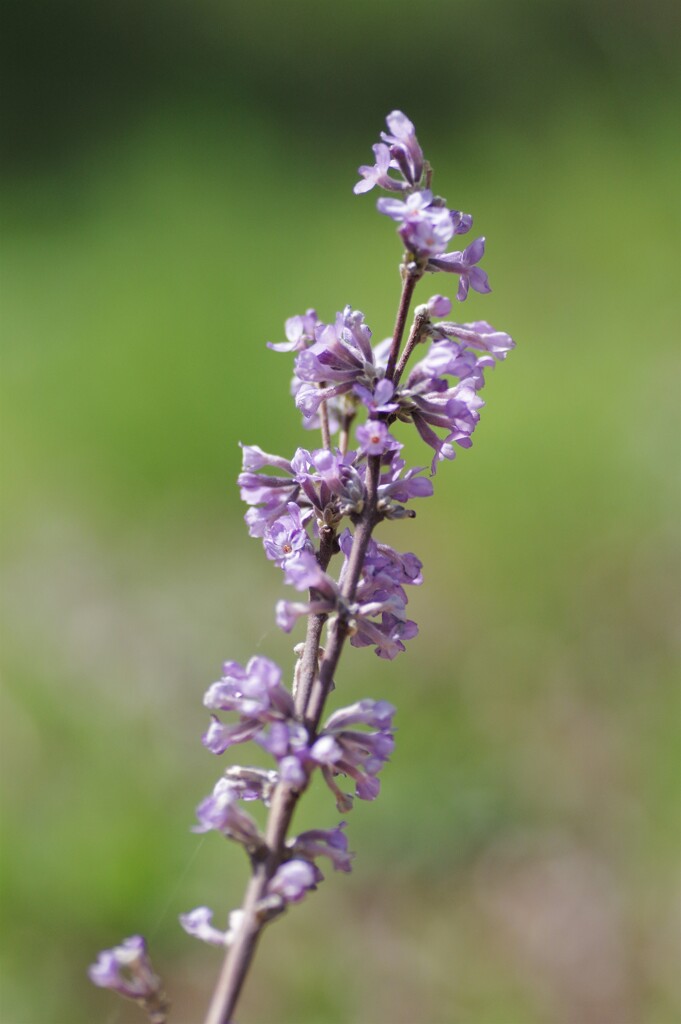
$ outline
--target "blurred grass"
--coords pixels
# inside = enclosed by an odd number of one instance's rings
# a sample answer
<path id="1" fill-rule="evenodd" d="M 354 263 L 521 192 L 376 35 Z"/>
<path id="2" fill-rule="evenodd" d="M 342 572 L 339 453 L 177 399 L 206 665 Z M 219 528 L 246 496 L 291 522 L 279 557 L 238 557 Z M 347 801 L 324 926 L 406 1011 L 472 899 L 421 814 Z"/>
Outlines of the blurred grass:
<path id="1" fill-rule="evenodd" d="M 676 348 L 675 116 L 659 102 L 652 122 L 637 121 L 637 142 L 575 94 L 542 137 L 498 125 L 460 149 L 449 134 L 420 133 L 443 195 L 475 216 L 494 293 L 469 299 L 465 318 L 484 317 L 517 337 L 518 349 L 492 376 L 474 449 L 442 467 L 416 521 L 383 532 L 424 559 L 426 585 L 412 600 L 422 633 L 399 663 L 386 665 L 364 650 L 347 659 L 339 701 L 372 694 L 398 704 L 398 746 L 379 803 L 355 808 L 349 822 L 357 869 L 349 879 L 333 879 L 268 936 L 244 1005 L 243 1020 L 427 1024 L 668 1023 L 679 1015 L 672 940 L 678 842 L 678 690 L 674 682 L 673 611 L 678 596 Z M 137 1019 L 89 987 L 83 970 L 96 951 L 137 930 L 150 932 L 182 1021 L 195 1020 L 217 968 L 216 956 L 193 947 L 176 926 L 177 912 L 207 901 L 223 914 L 238 901 L 245 870 L 237 851 L 189 835 L 194 805 L 213 783 L 217 765 L 201 750 L 202 694 L 224 657 L 246 660 L 256 649 L 290 664 L 289 643 L 271 625 L 279 579 L 244 532 L 236 487 L 240 439 L 286 454 L 302 437 L 287 392 L 289 360 L 265 350 L 264 341 L 280 339 L 284 318 L 313 304 L 327 318 L 348 301 L 365 312 L 377 338 L 390 333 L 396 298 L 398 249 L 390 224 L 350 191 L 371 139 L 357 137 L 355 151 L 334 151 L 274 120 L 221 122 L 194 110 L 156 112 L 123 138 L 103 143 L 75 168 L 13 181 L 4 194 L 2 421 L 5 699 L 3 902 L 9 940 L 4 949 L 3 1024 Z M 337 813 L 321 791 L 301 810 L 301 824 L 332 825 Z M 421 294 L 449 285 L 432 277 Z"/>

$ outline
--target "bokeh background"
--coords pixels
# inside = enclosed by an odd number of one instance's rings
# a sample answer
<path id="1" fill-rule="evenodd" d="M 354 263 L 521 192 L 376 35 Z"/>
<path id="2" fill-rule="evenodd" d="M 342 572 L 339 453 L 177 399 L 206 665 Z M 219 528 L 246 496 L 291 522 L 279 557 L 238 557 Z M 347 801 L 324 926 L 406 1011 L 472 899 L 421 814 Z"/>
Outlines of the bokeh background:
<path id="1" fill-rule="evenodd" d="M 364 311 L 377 339 L 390 333 L 399 289 L 399 248 L 391 223 L 351 189 L 389 110 L 401 107 L 414 120 L 440 192 L 487 236 L 491 296 L 471 295 L 459 318 L 485 318 L 517 338 L 518 348 L 492 375 L 474 447 L 437 473 L 435 500 L 422 503 L 416 521 L 383 529 L 384 538 L 423 557 L 426 583 L 411 601 L 422 632 L 395 664 L 355 650 L 344 660 L 338 702 L 370 695 L 398 705 L 398 745 L 378 803 L 357 805 L 348 820 L 356 870 L 329 882 L 267 934 L 238 1019 L 257 1024 L 665 1024 L 680 1020 L 678 981 L 679 702 L 673 641 L 678 603 L 678 237 L 675 7 L 660 0 L 441 0 L 344 3 L 192 0 L 8 0 L 5 6 L 2 322 L 3 795 L 2 1024 L 132 1024 L 140 1013 L 89 985 L 84 970 L 99 949 L 143 931 L 174 1000 L 176 1024 L 200 1020 L 221 958 L 180 932 L 177 913 L 206 902 L 223 918 L 239 902 L 247 867 L 237 847 L 190 833 L 195 805 L 212 787 L 221 766 L 201 747 L 203 693 L 225 658 L 244 660 L 257 651 L 291 665 L 290 642 L 272 624 L 280 576 L 245 532 L 235 481 L 240 439 L 286 455 L 303 441 L 288 393 L 290 358 L 268 352 L 264 342 L 283 338 L 283 319 L 313 304 L 326 319 L 347 302 Z M 307 798 L 300 825 L 331 827 L 339 816 L 322 790 Z M 421 298 L 456 285 L 440 276 L 421 285 Z"/>

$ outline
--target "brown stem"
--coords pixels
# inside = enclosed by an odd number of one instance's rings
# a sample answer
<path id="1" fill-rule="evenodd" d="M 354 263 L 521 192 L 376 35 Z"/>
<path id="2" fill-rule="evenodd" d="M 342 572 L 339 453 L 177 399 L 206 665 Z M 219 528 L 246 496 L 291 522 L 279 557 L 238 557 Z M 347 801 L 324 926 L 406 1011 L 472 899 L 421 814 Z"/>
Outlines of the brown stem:
<path id="1" fill-rule="evenodd" d="M 349 433 L 352 422 L 355 417 L 355 412 L 343 414 L 339 438 L 339 448 L 342 455 L 346 455 L 349 444 Z"/>
<path id="2" fill-rule="evenodd" d="M 297 684 L 295 696 L 295 710 L 298 717 L 303 720 L 313 683 L 318 671 L 318 660 L 320 643 L 322 631 L 328 617 L 325 613 L 321 613 L 308 616 L 306 639 L 303 652 L 297 672 Z M 331 528 L 322 529 L 319 550 L 317 554 L 317 560 L 322 570 L 326 571 L 334 550 L 336 534 Z M 310 589 L 310 599 L 314 600 L 315 595 L 314 591 Z"/>
<path id="3" fill-rule="evenodd" d="M 380 469 L 380 456 L 373 456 L 368 459 L 367 488 L 367 500 L 363 517 L 356 527 L 353 537 L 353 542 L 341 591 L 343 597 L 349 604 L 354 598 L 368 546 L 376 521 L 377 488 Z M 319 668 L 319 673 L 314 681 L 310 698 L 305 715 L 305 722 L 312 736 L 317 731 L 332 682 L 348 631 L 348 622 L 346 617 L 339 614 L 331 631 L 324 655 Z"/>
<path id="4" fill-rule="evenodd" d="M 242 908 L 243 919 L 223 965 L 204 1024 L 230 1024 L 240 994 L 263 928 L 263 923 L 257 912 L 258 903 L 265 896 L 267 885 L 279 866 L 284 842 L 299 794 L 294 791 L 286 784 L 280 784 L 276 789 L 273 797 L 267 824 L 266 839 L 270 852 L 266 860 L 258 864 L 248 884 Z"/>
<path id="5" fill-rule="evenodd" d="M 320 414 L 320 427 L 321 431 L 322 447 L 326 449 L 330 449 L 330 435 L 328 411 L 326 401 L 321 401 L 319 412 Z"/>
<path id="6" fill-rule="evenodd" d="M 390 351 L 386 368 L 386 378 L 392 381 L 412 297 L 414 289 L 420 274 L 408 269 L 404 271 L 403 284 Z"/>
<path id="7" fill-rule="evenodd" d="M 417 312 L 405 347 L 401 355 L 394 374 L 393 381 L 396 388 L 398 385 L 407 363 L 414 349 L 421 341 L 425 327 L 429 320 L 429 315 L 427 311 L 424 313 Z"/>

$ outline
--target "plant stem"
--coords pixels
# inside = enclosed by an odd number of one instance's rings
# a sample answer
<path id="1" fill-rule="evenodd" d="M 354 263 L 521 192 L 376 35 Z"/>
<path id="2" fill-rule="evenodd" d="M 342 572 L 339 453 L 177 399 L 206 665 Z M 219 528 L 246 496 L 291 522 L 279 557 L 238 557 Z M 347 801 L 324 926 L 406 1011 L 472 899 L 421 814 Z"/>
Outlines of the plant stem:
<path id="1" fill-rule="evenodd" d="M 397 387 L 409 359 L 414 349 L 421 340 L 424 328 L 429 320 L 429 313 L 417 313 L 407 341 L 397 364 L 393 379 L 393 384 Z"/>
<path id="2" fill-rule="evenodd" d="M 330 435 L 328 410 L 326 401 L 322 401 L 319 410 L 320 424 L 322 443 L 322 447 L 326 449 L 330 449 Z M 320 383 L 320 388 L 324 387 L 324 383 Z"/>
<path id="3" fill-rule="evenodd" d="M 392 381 L 394 373 L 414 288 L 422 273 L 408 269 L 404 271 L 402 291 L 389 355 L 386 368 L 386 378 Z"/>

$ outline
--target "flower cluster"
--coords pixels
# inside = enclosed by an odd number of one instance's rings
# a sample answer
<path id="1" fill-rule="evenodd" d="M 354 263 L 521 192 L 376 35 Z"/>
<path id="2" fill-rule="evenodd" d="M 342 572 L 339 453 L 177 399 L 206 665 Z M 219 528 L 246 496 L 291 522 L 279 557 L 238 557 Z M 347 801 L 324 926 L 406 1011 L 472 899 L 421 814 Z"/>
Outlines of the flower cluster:
<path id="1" fill-rule="evenodd" d="M 485 238 L 477 238 L 462 251 L 445 252 L 454 235 L 466 235 L 472 226 L 472 215 L 447 208 L 446 200 L 434 195 L 429 186 L 431 173 L 429 165 L 425 161 L 411 121 L 400 111 L 394 111 L 387 117 L 388 133 L 381 132 L 382 142 L 374 146 L 375 165 L 359 167 L 361 177 L 354 190 L 358 195 L 377 186 L 387 191 L 400 193 L 403 198 L 380 198 L 377 202 L 378 210 L 398 223 L 398 232 L 412 261 L 430 272 L 442 271 L 459 274 L 458 301 L 465 301 L 470 287 L 482 294 L 491 291 L 486 272 L 477 266 L 484 254 Z M 396 179 L 389 171 L 395 172 L 400 176 Z"/>
<path id="2" fill-rule="evenodd" d="M 90 980 L 99 987 L 108 988 L 127 998 L 136 1001 L 145 1012 L 152 1024 L 164 1024 L 169 1008 L 169 1004 L 162 990 L 160 978 L 154 973 L 147 951 L 145 939 L 137 935 L 126 939 L 118 946 L 100 952 L 96 963 L 90 966 L 88 973 Z"/>
<path id="3" fill-rule="evenodd" d="M 416 307 L 407 340 L 403 337 L 414 286 L 427 271 L 458 274 L 457 300 L 490 290 L 486 273 L 477 266 L 484 253 L 484 238 L 477 238 L 462 251 L 447 251 L 452 239 L 471 230 L 472 216 L 452 208 L 431 190 L 431 173 L 408 117 L 394 110 L 374 149 L 375 165 L 361 167 L 356 194 L 378 187 L 391 194 L 377 201 L 378 211 L 395 221 L 404 250 L 400 307 L 394 335 L 376 343 L 363 313 L 348 305 L 327 323 L 312 308 L 285 321 L 285 341 L 267 345 L 293 357 L 292 394 L 306 429 L 321 429 L 321 446 L 297 449 L 289 459 L 243 443 L 239 486 L 249 534 L 261 541 L 266 557 L 281 570 L 284 583 L 299 592 L 297 600 L 283 599 L 276 604 L 275 622 L 288 634 L 304 616 L 308 625 L 289 690 L 278 665 L 259 654 L 244 664 L 229 660 L 203 698 L 212 718 L 203 736 L 204 746 L 215 756 L 250 742 L 270 761 L 270 767 L 230 765 L 197 809 L 196 833 L 216 832 L 244 847 L 253 871 L 253 884 L 241 910 L 231 912 L 224 932 L 213 925 L 213 911 L 203 905 L 180 917 L 184 930 L 207 943 L 230 948 L 238 992 L 240 973 L 247 969 L 258 929 L 290 905 L 300 901 L 323 880 L 319 859 L 342 873 L 352 870 L 344 822 L 331 829 L 313 829 L 288 839 L 291 811 L 316 774 L 326 782 L 341 815 L 350 811 L 354 797 L 372 802 L 380 792 L 379 775 L 394 749 L 393 704 L 367 698 L 323 716 L 344 645 L 372 648 L 380 658 L 394 659 L 419 630 L 407 613 L 407 588 L 422 583 L 422 563 L 413 552 L 402 553 L 372 534 L 382 522 L 414 516 L 412 501 L 433 495 L 433 484 L 423 467 L 407 465 L 399 432 L 412 429 L 431 450 L 431 478 L 441 461 L 454 459 L 456 447 L 468 448 L 480 417 L 485 371 L 507 357 L 515 342 L 483 320 L 460 324 L 449 320 L 453 303 L 441 294 Z M 143 940 L 135 938 L 103 956 L 91 971 L 92 980 L 133 997 L 154 1010 L 159 988 L 145 957 Z M 260 804 L 269 820 L 263 830 L 244 804 Z M 408 366 L 412 353 L 422 346 L 419 358 Z M 348 793 L 341 779 L 349 780 L 355 794 Z"/>

